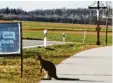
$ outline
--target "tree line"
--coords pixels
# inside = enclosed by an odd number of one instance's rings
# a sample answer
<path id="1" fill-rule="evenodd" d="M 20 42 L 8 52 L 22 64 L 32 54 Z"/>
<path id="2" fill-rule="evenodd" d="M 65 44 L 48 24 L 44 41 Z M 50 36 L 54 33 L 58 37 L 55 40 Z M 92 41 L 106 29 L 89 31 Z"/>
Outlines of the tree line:
<path id="1" fill-rule="evenodd" d="M 12 8 L 14 9 L 10 8 L 6 7 L 8 8 L 4 8 L 0 9 L 0 20 L 14 20 L 29 21 L 36 21 L 49 22 L 53 22 L 68 23 L 72 23 L 87 24 L 95 24 L 96 22 L 96 10 L 90 10 L 86 8 L 70 9 L 63 8 L 59 9 L 49 9 L 43 10 L 45 9 L 39 9 L 31 11 L 28 11 L 28 12 L 24 10 L 17 8 L 19 9 Z M 106 21 L 105 20 L 103 17 L 103 10 L 101 10 L 100 13 L 100 18 L 102 21 Z M 112 9 L 109 11 L 112 12 Z M 105 10 L 104 13 L 106 13 Z"/>

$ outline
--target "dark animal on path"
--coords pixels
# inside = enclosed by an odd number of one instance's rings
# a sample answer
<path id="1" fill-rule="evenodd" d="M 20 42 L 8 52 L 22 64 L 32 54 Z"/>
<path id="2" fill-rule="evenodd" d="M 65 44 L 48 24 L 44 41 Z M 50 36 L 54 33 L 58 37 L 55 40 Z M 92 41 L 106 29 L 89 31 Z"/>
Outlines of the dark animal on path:
<path id="1" fill-rule="evenodd" d="M 55 65 L 51 62 L 47 60 L 44 60 L 41 56 L 37 56 L 37 60 L 39 60 L 41 66 L 40 71 L 42 74 L 42 70 L 43 68 L 46 72 L 48 76 L 48 78 L 43 78 L 43 80 L 51 80 L 51 78 L 53 78 L 57 80 L 78 80 L 80 79 L 67 78 L 61 78 L 57 77 L 56 70 L 56 69 Z"/>

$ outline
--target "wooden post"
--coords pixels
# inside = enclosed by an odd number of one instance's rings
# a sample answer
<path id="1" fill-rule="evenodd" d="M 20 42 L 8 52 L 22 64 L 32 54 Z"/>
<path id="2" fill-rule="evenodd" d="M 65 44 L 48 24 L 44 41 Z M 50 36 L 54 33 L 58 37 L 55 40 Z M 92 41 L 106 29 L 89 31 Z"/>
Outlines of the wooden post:
<path id="1" fill-rule="evenodd" d="M 22 49 L 23 51 L 22 46 L 23 46 L 22 39 L 22 22 L 20 22 L 20 28 L 21 32 L 20 30 L 21 34 L 20 37 L 21 35 L 21 79 L 23 76 L 23 53 Z"/>

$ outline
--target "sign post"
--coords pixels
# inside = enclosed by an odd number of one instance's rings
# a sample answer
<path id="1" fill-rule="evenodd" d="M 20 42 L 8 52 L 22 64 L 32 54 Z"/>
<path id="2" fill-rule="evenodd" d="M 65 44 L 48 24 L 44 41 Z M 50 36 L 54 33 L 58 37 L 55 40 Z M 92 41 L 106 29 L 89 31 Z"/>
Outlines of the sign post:
<path id="1" fill-rule="evenodd" d="M 23 62 L 22 47 L 22 23 L 20 22 L 6 22 L 8 23 L 4 22 L 6 23 L 0 23 L 0 55 L 1 57 L 12 56 L 21 56 L 21 76 L 22 78 L 23 66 Z"/>
<path id="2" fill-rule="evenodd" d="M 20 31 L 21 35 L 20 34 L 21 37 L 21 79 L 23 76 L 23 54 L 22 45 L 23 47 L 22 38 L 22 23 L 21 21 L 20 26 L 21 30 L 20 28 L 21 32 Z"/>

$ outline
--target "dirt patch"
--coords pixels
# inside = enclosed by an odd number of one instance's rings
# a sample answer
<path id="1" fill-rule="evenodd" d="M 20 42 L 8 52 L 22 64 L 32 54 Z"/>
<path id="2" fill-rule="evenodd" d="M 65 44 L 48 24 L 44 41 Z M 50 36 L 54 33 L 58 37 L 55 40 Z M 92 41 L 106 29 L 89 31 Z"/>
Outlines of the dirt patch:
<path id="1" fill-rule="evenodd" d="M 83 29 L 78 29 L 74 30 L 64 29 L 48 29 L 46 30 L 53 31 L 69 31 L 73 32 L 80 31 L 86 31 Z M 45 30 L 41 28 L 35 29 L 37 28 L 26 28 L 28 29 L 24 29 L 22 30 L 29 31 L 42 31 Z M 94 30 L 85 30 L 87 31 L 94 32 Z"/>
<path id="2" fill-rule="evenodd" d="M 76 33 L 74 32 L 78 33 L 82 33 L 81 32 L 83 33 L 85 31 L 86 31 L 90 33 L 94 32 L 95 34 L 96 30 L 90 30 L 78 29 L 74 30 L 62 29 L 47 29 L 48 31 L 55 32 L 61 32 L 62 33 L 63 32 L 68 33 L 72 32 L 70 33 Z M 37 28 L 31 28 L 27 29 L 22 29 L 25 31 L 43 31 L 45 30 L 41 28 L 35 29 Z M 101 31 L 101 33 L 105 33 L 105 31 Z M 112 33 L 112 31 L 107 31 L 110 33 Z"/>

